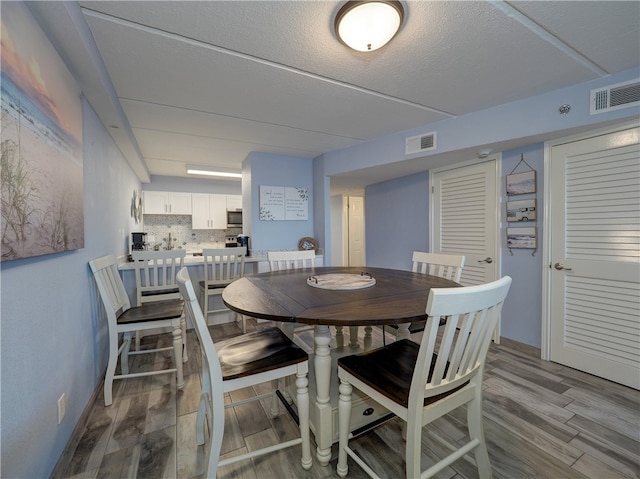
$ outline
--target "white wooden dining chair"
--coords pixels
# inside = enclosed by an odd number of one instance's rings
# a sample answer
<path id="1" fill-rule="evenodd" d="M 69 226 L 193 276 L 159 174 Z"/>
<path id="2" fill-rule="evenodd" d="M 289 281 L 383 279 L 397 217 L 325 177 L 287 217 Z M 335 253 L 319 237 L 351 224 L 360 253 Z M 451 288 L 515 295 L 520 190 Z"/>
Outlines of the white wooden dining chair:
<path id="1" fill-rule="evenodd" d="M 109 345 L 109 356 L 104 385 L 104 399 L 106 407 L 112 403 L 113 380 L 176 372 L 178 389 L 184 389 L 182 357 L 183 342 L 182 335 L 183 301 L 177 299 L 131 307 L 128 295 L 118 271 L 116 260 L 112 254 L 89 261 L 107 317 Z M 172 328 L 173 344 L 169 347 L 131 351 L 132 336 L 136 331 L 163 328 Z M 129 356 L 139 354 L 153 354 L 167 350 L 173 350 L 174 368 L 129 373 Z M 121 374 L 115 374 L 119 354 L 120 360 Z M 123 337 L 122 345 L 118 344 L 120 333 Z"/>
<path id="2" fill-rule="evenodd" d="M 460 282 L 461 277 L 465 261 L 465 255 L 460 255 L 440 254 L 416 251 L 414 251 L 412 257 L 412 271 L 437 276 L 457 282 Z"/>
<path id="3" fill-rule="evenodd" d="M 315 265 L 315 258 L 316 254 L 314 250 L 302 250 L 300 251 L 267 251 L 267 257 L 271 272 L 278 271 L 296 269 L 312 269 Z M 304 325 L 299 323 L 279 323 L 279 327 L 291 338 L 293 338 L 293 334 L 305 331 L 312 330 L 313 326 Z M 358 326 L 350 327 L 350 340 L 353 346 L 357 345 Z M 342 331 L 343 327 L 339 325 L 336 329 L 337 341 L 341 344 L 343 340 L 342 337 Z"/>
<path id="4" fill-rule="evenodd" d="M 338 476 L 345 477 L 348 472 L 347 458 L 350 457 L 372 477 L 377 478 L 376 469 L 380 470 L 380 465 L 366 463 L 349 446 L 352 387 L 356 388 L 389 410 L 406 423 L 405 463 L 407 479 L 429 478 L 473 450 L 480 478 L 491 478 L 491 468 L 482 428 L 482 380 L 486 355 L 505 299 L 511 284 L 511 278 L 506 276 L 492 283 L 467 287 L 430 289 L 426 309 L 428 317 L 422 342 L 418 344 L 408 339 L 399 340 L 384 347 L 361 354 L 343 357 L 338 360 L 339 392 L 339 445 L 337 470 Z M 466 406 L 469 441 L 463 445 L 453 446 L 440 438 L 436 440 L 453 452 L 422 472 L 421 463 L 422 432 L 425 425 L 461 406 Z M 447 318 L 444 328 L 439 328 L 440 318 Z"/>
<path id="5" fill-rule="evenodd" d="M 176 278 L 177 273 L 184 265 L 186 250 L 180 249 L 154 251 L 136 250 L 131 252 L 136 282 L 136 305 L 141 307 L 144 303 L 181 299 Z M 186 334 L 186 321 L 183 315 L 182 321 L 183 355 L 183 362 L 188 361 Z M 139 352 L 142 332 L 137 330 L 135 341 L 135 350 Z"/>
<path id="6" fill-rule="evenodd" d="M 294 269 L 310 269 L 314 267 L 315 263 L 315 250 L 303 250 L 301 251 L 267 251 L 267 258 L 269 263 L 270 271 L 276 271 Z"/>
<path id="7" fill-rule="evenodd" d="M 244 275 L 244 264 L 246 253 L 246 247 L 232 247 L 228 248 L 203 248 L 204 280 L 199 282 L 203 298 L 202 304 L 205 318 L 208 320 L 209 314 L 230 311 L 224 304 L 216 306 L 214 296 L 220 298 L 225 287 Z M 242 315 L 235 313 L 237 318 L 239 317 L 242 323 L 242 332 L 246 333 L 246 318 Z"/>
<path id="8" fill-rule="evenodd" d="M 219 467 L 263 455 L 292 446 L 301 445 L 301 464 L 304 469 L 309 469 L 312 464 L 310 448 L 308 376 L 309 361 L 307 353 L 297 346 L 278 327 L 267 328 L 215 343 L 211 337 L 203 314 L 196 297 L 187 269 L 183 268 L 178 275 L 179 286 L 185 301 L 185 309 L 193 324 L 199 341 L 202 354 L 202 392 L 196 422 L 196 438 L 199 445 L 205 444 L 205 423 L 209 434 L 209 446 L 205 447 L 204 466 L 204 478 L 214 478 Z M 225 409 L 249 402 L 271 397 L 271 415 L 276 416 L 279 412 L 279 405 L 275 392 L 259 395 L 234 403 L 224 404 L 224 395 L 229 392 L 295 375 L 297 394 L 297 411 L 301 437 L 219 461 L 225 425 Z"/>
<path id="9" fill-rule="evenodd" d="M 441 254 L 417 251 L 414 251 L 412 255 L 412 272 L 437 276 L 459 283 L 462 275 L 466 257 L 462 255 Z M 416 343 L 420 341 L 421 334 L 424 328 L 425 321 L 420 321 L 409 326 L 409 332 Z M 385 327 L 383 327 L 383 340 L 386 340 Z M 396 335 L 400 332 L 397 328 Z M 444 320 L 440 323 L 444 325 Z"/>

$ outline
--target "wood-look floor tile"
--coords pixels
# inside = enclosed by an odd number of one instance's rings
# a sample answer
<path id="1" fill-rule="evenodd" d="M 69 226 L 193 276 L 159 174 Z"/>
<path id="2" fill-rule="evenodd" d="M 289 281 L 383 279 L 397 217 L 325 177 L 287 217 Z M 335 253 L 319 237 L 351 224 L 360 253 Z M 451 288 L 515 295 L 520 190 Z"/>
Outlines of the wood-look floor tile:
<path id="1" fill-rule="evenodd" d="M 491 372 L 491 377 L 499 377 L 516 387 L 528 393 L 534 400 L 542 402 L 542 401 L 562 408 L 571 402 L 571 399 L 564 396 L 548 388 L 530 380 L 529 377 L 522 377 L 512 373 L 508 370 L 498 368 L 494 368 Z"/>
<path id="2" fill-rule="evenodd" d="M 117 450 L 104 456 L 100 469 L 96 479 L 110 479 L 114 478 L 129 479 L 135 479 L 137 474 L 137 469 L 140 456 L 140 443 L 128 448 Z"/>
<path id="3" fill-rule="evenodd" d="M 148 401 L 148 394 L 143 394 L 139 396 L 128 396 L 119 402 L 117 416 L 112 435 L 105 452 L 106 454 L 123 449 L 127 449 L 140 443 L 144 435 Z"/>
<path id="4" fill-rule="evenodd" d="M 564 396 L 569 397 L 575 401 L 567 406 L 568 409 L 581 414 L 583 416 L 592 418 L 594 421 L 607 426 L 624 434 L 631 438 L 636 440 L 640 438 L 640 409 L 637 404 L 633 404 L 629 401 L 625 401 L 624 405 L 617 401 L 611 400 L 605 391 L 594 392 L 572 388 L 564 392 Z"/>
<path id="5" fill-rule="evenodd" d="M 529 390 L 518 387 L 513 384 L 498 377 L 490 377 L 484 380 L 488 390 L 492 390 L 497 394 L 503 395 L 509 397 L 515 401 L 524 403 L 529 407 L 540 413 L 560 422 L 567 422 L 574 414 L 574 413 L 556 405 L 548 403 L 540 398 L 539 395 L 532 394 Z"/>
<path id="6" fill-rule="evenodd" d="M 176 429 L 173 425 L 172 427 L 154 431 L 144 435 L 140 445 L 140 455 L 136 477 L 140 479 L 168 479 L 175 476 L 176 468 L 176 451 L 175 442 Z"/>
<path id="7" fill-rule="evenodd" d="M 590 436 L 598 438 L 602 443 L 606 443 L 613 448 L 618 448 L 628 452 L 631 455 L 635 457 L 637 461 L 640 461 L 640 438 L 633 439 L 610 427 L 593 421 L 580 415 L 574 415 L 567 424 L 579 431 L 581 436 Z M 636 430 L 640 435 L 640 427 Z M 640 469 L 640 465 L 637 467 Z"/>
<path id="8" fill-rule="evenodd" d="M 564 442 L 568 442 L 577 435 L 579 431 L 563 422 L 551 418 L 540 413 L 523 402 L 516 401 L 509 397 L 495 392 L 490 388 L 483 392 L 483 410 L 486 415 L 492 414 L 498 417 L 508 414 L 511 417 L 517 418 L 523 422 L 514 427 L 516 431 L 523 427 L 528 428 L 529 426 L 534 427 L 551 435 Z"/>
<path id="9" fill-rule="evenodd" d="M 204 448 L 197 445 L 196 436 L 196 422 L 197 412 L 180 416 L 177 420 L 176 429 L 176 469 L 177 477 L 182 478 L 192 478 L 202 474 Z"/>
<path id="10" fill-rule="evenodd" d="M 484 400 L 484 417 L 491 420 L 497 424 L 508 430 L 516 437 L 520 438 L 541 450 L 570 466 L 583 454 L 583 451 L 572 446 L 562 439 L 538 427 L 537 424 L 545 422 L 537 420 L 535 415 L 531 414 L 526 419 L 505 411 L 490 401 Z M 573 436 L 577 435 L 577 430 Z"/>
<path id="11" fill-rule="evenodd" d="M 176 414 L 179 416 L 192 413 L 198 410 L 202 388 L 201 387 L 201 381 L 198 375 L 193 374 L 184 377 L 185 384 L 183 391 L 177 390 L 176 395 Z"/>
<path id="12" fill-rule="evenodd" d="M 620 473 L 613 468 L 607 465 L 587 454 L 585 454 L 574 464 L 573 469 L 582 473 L 591 479 L 627 479 L 628 477 Z"/>
<path id="13" fill-rule="evenodd" d="M 512 434 L 510 430 L 505 428 L 491 420 L 484 420 L 484 427 L 485 437 L 492 467 L 494 478 L 515 479 L 536 478 L 561 479 L 595 479 L 583 474 L 541 450 L 533 447 L 531 443 Z M 451 466 L 458 472 L 459 463 Z"/>
<path id="14" fill-rule="evenodd" d="M 95 409 L 90 417 L 84 433 L 77 446 L 64 473 L 65 476 L 72 476 L 80 474 L 86 471 L 95 469 L 99 467 L 105 452 L 110 435 L 115 416 L 116 410 L 107 408 L 103 406 Z"/>
<path id="15" fill-rule="evenodd" d="M 147 408 L 148 409 L 146 419 L 145 428 L 144 432 L 147 434 L 151 432 L 167 428 L 176 425 L 176 390 L 169 385 L 166 385 L 160 389 L 153 390 L 149 392 L 149 400 Z"/>
<path id="16" fill-rule="evenodd" d="M 586 434 L 581 434 L 570 442 L 571 445 L 585 452 L 586 454 L 613 469 L 619 473 L 631 478 L 640 478 L 640 467 L 638 464 L 639 450 L 634 455 L 625 450 L 606 444 L 594 437 Z"/>
<path id="17" fill-rule="evenodd" d="M 558 364 L 540 360 L 540 349 L 503 339 L 502 344 L 490 346 L 485 369 L 483 422 L 494 479 L 544 478 L 549 479 L 606 479 L 620 477 L 640 479 L 640 427 L 638 423 L 640 392 Z M 199 479 L 203 477 L 204 448 L 195 444 L 196 413 L 200 398 L 200 350 L 193 330 L 188 333 L 189 361 L 184 364 L 187 387 L 182 393 L 176 390 L 174 373 L 115 381 L 113 406 L 105 407 L 100 390 L 81 437 L 69 442 L 74 451 L 65 451 L 61 458 L 60 471 L 52 479 L 79 477 L 95 478 L 174 477 L 181 479 Z M 298 428 L 281 404 L 277 418 L 270 417 L 269 399 L 254 403 L 248 412 L 239 407 L 225 409 L 225 430 L 222 450 L 223 458 L 284 438 L 299 437 Z M 320 466 L 316 458 L 312 434 L 312 468 L 306 472 L 300 466 L 300 447 L 293 447 L 260 459 L 251 459 L 218 470 L 218 479 L 336 479 L 337 443 L 332 446 L 329 466 Z M 395 419 L 351 441 L 362 454 L 371 458 L 381 476 L 396 479 L 404 475 L 404 445 L 401 420 Z M 459 409 L 426 427 L 422 440 L 423 467 L 433 463 L 447 453 L 433 435 L 458 445 L 467 440 L 465 407 Z M 437 479 L 477 479 L 477 468 L 471 454 L 441 471 Z M 155 369 L 171 363 L 169 351 L 146 359 L 132 359 L 132 368 L 151 367 Z M 240 334 L 239 323 L 209 327 L 213 336 L 220 339 Z M 145 348 L 171 343 L 171 334 L 144 337 Z M 269 383 L 233 394 L 235 399 L 269 391 Z M 349 459 L 349 479 L 363 479 L 368 477 L 356 463 Z M 304 332 L 294 337 L 312 351 L 313 333 Z M 271 326 L 270 322 L 260 323 L 249 319 L 247 326 L 249 331 Z M 381 328 L 373 328 L 373 345 L 382 345 Z M 231 395 L 225 395 L 225 404 L 231 400 Z M 363 337 L 363 328 L 359 328 L 359 338 Z"/>

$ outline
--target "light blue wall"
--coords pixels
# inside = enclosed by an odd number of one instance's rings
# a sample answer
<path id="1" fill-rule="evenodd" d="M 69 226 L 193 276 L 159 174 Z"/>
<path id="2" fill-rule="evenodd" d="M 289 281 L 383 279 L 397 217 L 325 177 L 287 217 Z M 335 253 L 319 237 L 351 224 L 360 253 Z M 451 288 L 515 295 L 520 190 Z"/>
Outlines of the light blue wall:
<path id="1" fill-rule="evenodd" d="M 314 214 L 313 177 L 312 160 L 304 158 L 291 157 L 264 153 L 251 153 L 243 163 L 243 171 L 249 167 L 251 171 L 250 198 L 251 203 L 249 223 L 243 218 L 245 225 L 245 234 L 251 235 L 251 248 L 256 251 L 279 250 L 297 250 L 298 242 L 301 238 L 314 235 Z M 259 189 L 260 185 L 269 186 L 298 187 L 308 188 L 309 198 L 308 219 L 292 221 L 259 221 Z M 247 202 L 247 197 L 242 200 Z"/>
<path id="2" fill-rule="evenodd" d="M 502 336 L 537 347 L 541 347 L 542 281 L 542 239 L 544 234 L 542 213 L 544 209 L 544 191 L 543 187 L 544 169 L 544 144 L 539 143 L 522 148 L 502 152 L 501 204 L 503 220 L 500 235 L 502 273 L 514 278 L 508 297 L 503 307 L 501 329 Z M 518 165 L 522 154 L 526 162 L 536 171 L 536 193 L 507 197 L 505 177 L 516 168 L 515 173 L 527 171 L 528 167 L 522 164 Z M 507 249 L 506 238 L 506 226 L 537 226 L 538 251 L 528 249 Z M 507 223 L 506 218 L 506 201 L 537 198 L 537 218 L 536 222 L 516 223 Z"/>
<path id="3" fill-rule="evenodd" d="M 428 251 L 429 225 L 429 172 L 425 172 L 369 186 L 365 190 L 366 264 L 372 267 L 384 267 L 402 269 L 411 269 L 410 251 Z"/>
<path id="4" fill-rule="evenodd" d="M 107 334 L 105 321 L 98 314 L 97 298 L 88 264 L 90 259 L 110 253 L 120 255 L 128 251 L 128 236 L 135 228 L 129 213 L 132 191 L 141 185 L 89 105 L 85 101 L 83 107 L 85 247 L 76 251 L 2 263 L 0 275 L 1 293 L 1 402 L 0 413 L 1 435 L 1 476 L 8 478 L 45 478 L 50 475 L 78 420 L 104 373 L 107 359 Z M 57 425 L 57 401 L 63 392 L 67 395 L 66 415 L 61 425 Z"/>

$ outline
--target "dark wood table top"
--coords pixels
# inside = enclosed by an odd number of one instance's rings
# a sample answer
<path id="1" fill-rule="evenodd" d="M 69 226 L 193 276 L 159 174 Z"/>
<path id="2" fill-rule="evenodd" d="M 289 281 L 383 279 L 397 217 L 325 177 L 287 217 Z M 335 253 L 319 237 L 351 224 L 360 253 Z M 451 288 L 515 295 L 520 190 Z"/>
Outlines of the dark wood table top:
<path id="1" fill-rule="evenodd" d="M 225 288 L 222 294 L 223 303 L 232 310 L 245 315 L 262 319 L 332 326 L 359 326 L 408 323 L 427 319 L 425 312 L 429 289 L 441 287 L 458 287 L 458 283 L 435 276 L 400 270 L 364 267 L 317 267 L 312 269 L 282 271 L 245 276 Z M 356 290 L 331 290 L 312 287 L 306 283 L 309 276 L 333 273 L 358 274 L 362 272 L 370 273 L 377 282 L 374 286 Z"/>

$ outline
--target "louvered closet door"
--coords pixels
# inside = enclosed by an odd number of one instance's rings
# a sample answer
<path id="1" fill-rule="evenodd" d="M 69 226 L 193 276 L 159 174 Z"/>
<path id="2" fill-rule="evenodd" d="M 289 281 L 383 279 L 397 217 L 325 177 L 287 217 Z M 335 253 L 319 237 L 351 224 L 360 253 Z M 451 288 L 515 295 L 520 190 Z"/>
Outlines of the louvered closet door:
<path id="1" fill-rule="evenodd" d="M 497 159 L 492 159 L 475 165 L 435 172 L 432 177 L 432 214 L 433 220 L 432 253 L 461 254 L 467 256 L 460 283 L 468 286 L 485 283 L 495 280 L 499 271 L 497 250 L 498 198 L 496 191 Z"/>
<path id="2" fill-rule="evenodd" d="M 639 127 L 552 147 L 550 166 L 550 260 L 550 356 L 553 361 L 636 388 L 640 388 L 640 180 Z"/>

